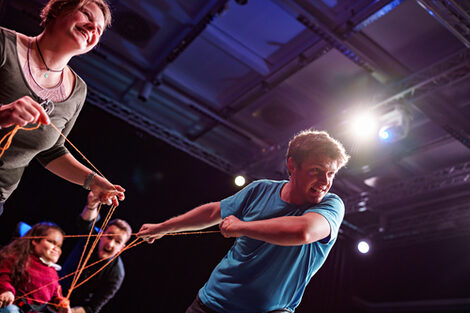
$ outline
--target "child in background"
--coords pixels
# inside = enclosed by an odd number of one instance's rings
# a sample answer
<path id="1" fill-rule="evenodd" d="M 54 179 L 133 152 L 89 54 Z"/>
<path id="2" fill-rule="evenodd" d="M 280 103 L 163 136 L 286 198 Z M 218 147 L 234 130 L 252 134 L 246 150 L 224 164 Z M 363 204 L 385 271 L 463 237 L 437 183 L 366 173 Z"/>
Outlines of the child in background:
<path id="1" fill-rule="evenodd" d="M 63 297 L 59 283 L 57 271 L 61 267 L 56 264 L 60 256 L 64 233 L 57 225 L 47 222 L 43 222 L 35 225 L 22 237 L 16 239 L 0 250 L 0 313 L 48 312 L 47 302 L 56 304 L 54 309 L 61 313 L 71 313 L 67 299 Z M 27 237 L 44 237 L 36 239 L 31 239 Z M 15 296 L 20 298 L 15 300 Z"/>

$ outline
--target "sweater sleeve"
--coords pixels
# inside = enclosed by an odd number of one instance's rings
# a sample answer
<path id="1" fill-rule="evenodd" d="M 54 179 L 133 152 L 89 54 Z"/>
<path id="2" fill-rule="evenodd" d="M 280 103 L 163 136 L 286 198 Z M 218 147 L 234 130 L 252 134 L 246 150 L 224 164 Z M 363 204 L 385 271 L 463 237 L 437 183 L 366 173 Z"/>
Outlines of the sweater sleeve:
<path id="1" fill-rule="evenodd" d="M 6 259 L 8 260 L 3 260 L 0 265 L 0 294 L 7 291 L 11 291 L 14 295 L 17 292 L 12 284 L 11 277 L 11 272 L 12 260 Z"/>

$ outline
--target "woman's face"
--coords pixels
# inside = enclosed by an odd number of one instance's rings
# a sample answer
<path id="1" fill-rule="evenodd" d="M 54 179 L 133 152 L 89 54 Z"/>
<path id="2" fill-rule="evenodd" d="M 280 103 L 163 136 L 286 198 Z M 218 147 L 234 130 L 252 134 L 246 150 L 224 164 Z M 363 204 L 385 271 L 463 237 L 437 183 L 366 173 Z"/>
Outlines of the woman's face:
<path id="1" fill-rule="evenodd" d="M 99 41 L 104 29 L 104 15 L 100 8 L 95 3 L 91 2 L 84 6 L 69 13 L 63 14 L 57 17 L 53 24 L 54 34 L 58 34 L 65 35 L 64 41 L 60 39 L 62 44 L 67 45 L 72 50 L 74 50 L 75 55 L 86 53 L 94 48 Z"/>
<path id="2" fill-rule="evenodd" d="M 47 234 L 45 239 L 44 237 L 38 241 L 32 241 L 34 252 L 38 257 L 42 257 L 45 260 L 50 262 L 57 263 L 61 254 L 61 249 L 63 241 L 63 236 L 61 232 L 54 229 L 50 229 Z"/>

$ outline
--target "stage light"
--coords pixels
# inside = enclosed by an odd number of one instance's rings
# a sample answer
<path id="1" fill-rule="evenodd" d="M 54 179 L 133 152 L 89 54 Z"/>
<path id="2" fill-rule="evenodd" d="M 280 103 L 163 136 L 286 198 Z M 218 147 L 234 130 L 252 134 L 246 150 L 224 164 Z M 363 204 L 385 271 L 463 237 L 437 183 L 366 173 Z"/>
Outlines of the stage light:
<path id="1" fill-rule="evenodd" d="M 245 185 L 246 181 L 246 180 L 242 175 L 238 175 L 234 180 L 235 184 L 236 185 L 240 187 Z"/>
<path id="2" fill-rule="evenodd" d="M 369 112 L 360 112 L 355 115 L 352 120 L 352 130 L 356 138 L 358 138 L 362 140 L 366 140 L 372 138 L 376 134 L 377 128 L 377 119 L 374 115 Z"/>
<path id="3" fill-rule="evenodd" d="M 357 244 L 357 248 L 359 252 L 363 254 L 367 254 L 370 250 L 370 246 L 368 242 L 364 240 L 362 240 Z"/>
<path id="4" fill-rule="evenodd" d="M 410 124 L 411 116 L 403 105 L 398 104 L 390 111 L 380 117 L 379 121 L 381 126 L 378 134 L 381 141 L 394 142 L 400 140 L 404 138 L 408 135 Z"/>

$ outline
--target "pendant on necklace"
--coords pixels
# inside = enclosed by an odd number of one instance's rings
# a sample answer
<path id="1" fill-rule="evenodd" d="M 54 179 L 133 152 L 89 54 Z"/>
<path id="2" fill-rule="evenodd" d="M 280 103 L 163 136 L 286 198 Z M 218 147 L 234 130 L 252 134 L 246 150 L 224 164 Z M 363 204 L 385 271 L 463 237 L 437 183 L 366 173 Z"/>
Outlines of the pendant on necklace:
<path id="1" fill-rule="evenodd" d="M 47 78 L 48 76 L 48 72 L 45 72 L 44 77 Z"/>

